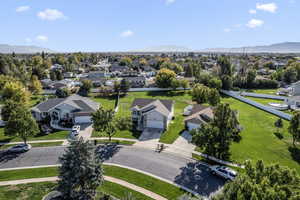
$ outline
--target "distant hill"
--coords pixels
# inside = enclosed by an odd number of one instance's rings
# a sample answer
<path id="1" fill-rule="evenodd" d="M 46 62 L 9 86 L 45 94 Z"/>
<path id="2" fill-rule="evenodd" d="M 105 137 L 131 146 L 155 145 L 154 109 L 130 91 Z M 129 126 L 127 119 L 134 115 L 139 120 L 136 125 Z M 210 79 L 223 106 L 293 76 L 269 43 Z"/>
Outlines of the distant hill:
<path id="1" fill-rule="evenodd" d="M 202 51 L 211 52 L 221 52 L 240 53 L 285 53 L 300 53 L 300 42 L 285 42 L 283 43 L 279 43 L 270 45 L 260 46 L 253 46 L 234 48 L 211 48 L 202 50 Z"/>
<path id="2" fill-rule="evenodd" d="M 169 45 L 162 45 L 160 46 L 155 46 L 144 48 L 145 49 L 134 50 L 131 52 L 186 52 L 193 51 L 193 50 L 183 46 Z"/>
<path id="3" fill-rule="evenodd" d="M 35 46 L 15 45 L 0 44 L 0 53 L 2 53 L 9 54 L 14 52 L 20 54 L 26 54 L 42 52 L 42 51 L 50 53 L 54 53 L 55 51 L 45 48 Z"/>

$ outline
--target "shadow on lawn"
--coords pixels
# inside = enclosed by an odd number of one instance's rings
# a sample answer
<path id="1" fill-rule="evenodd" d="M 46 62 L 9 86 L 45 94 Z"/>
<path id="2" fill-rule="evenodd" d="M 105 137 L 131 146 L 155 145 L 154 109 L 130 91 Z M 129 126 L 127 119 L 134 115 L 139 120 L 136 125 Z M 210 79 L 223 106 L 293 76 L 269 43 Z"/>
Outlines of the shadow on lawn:
<path id="1" fill-rule="evenodd" d="M 185 167 L 181 168 L 181 174 L 175 177 L 175 183 L 186 187 L 200 194 L 200 195 L 208 197 L 209 196 L 213 193 L 215 192 L 225 184 L 224 180 L 214 175 L 212 175 L 209 168 L 205 166 L 198 162 L 197 163 L 193 162 L 189 162 Z"/>
<path id="2" fill-rule="evenodd" d="M 299 149 L 296 147 L 290 146 L 288 149 L 291 154 L 291 155 L 293 159 L 293 160 L 300 164 L 300 149 Z"/>

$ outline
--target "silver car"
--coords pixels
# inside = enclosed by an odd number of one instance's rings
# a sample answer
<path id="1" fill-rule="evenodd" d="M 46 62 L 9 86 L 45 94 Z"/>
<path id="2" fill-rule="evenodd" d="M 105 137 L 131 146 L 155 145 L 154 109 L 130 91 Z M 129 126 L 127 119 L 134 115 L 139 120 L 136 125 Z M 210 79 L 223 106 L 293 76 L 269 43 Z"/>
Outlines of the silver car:
<path id="1" fill-rule="evenodd" d="M 237 174 L 237 172 L 230 168 L 223 166 L 215 165 L 210 168 L 212 173 L 217 175 L 227 180 L 231 180 L 232 181 L 236 178 Z"/>
<path id="2" fill-rule="evenodd" d="M 22 153 L 30 150 L 32 147 L 30 144 L 20 144 L 16 145 L 6 150 L 6 153 Z"/>

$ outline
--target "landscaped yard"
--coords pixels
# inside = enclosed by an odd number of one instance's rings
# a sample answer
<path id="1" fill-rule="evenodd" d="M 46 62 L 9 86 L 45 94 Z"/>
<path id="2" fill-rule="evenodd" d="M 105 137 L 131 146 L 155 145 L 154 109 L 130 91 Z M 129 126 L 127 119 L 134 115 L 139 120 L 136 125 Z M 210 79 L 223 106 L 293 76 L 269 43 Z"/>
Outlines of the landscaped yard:
<path id="1" fill-rule="evenodd" d="M 107 177 L 108 176 L 114 177 L 120 179 L 149 190 L 155 193 L 165 197 L 169 199 L 175 199 L 185 193 L 184 191 L 177 187 L 168 183 L 132 170 L 127 169 L 115 166 L 103 165 L 104 173 Z M 57 167 L 51 167 L 47 168 L 43 168 L 27 169 L 7 171 L 0 171 L 0 181 L 15 180 L 22 179 L 37 178 L 57 176 L 58 172 L 57 171 Z M 119 190 L 115 190 L 114 188 L 110 189 L 109 187 L 104 187 L 104 191 L 115 192 L 120 192 Z M 1 192 L 1 186 L 0 189 Z M 1 200 L 1 194 L 0 197 Z"/>
<path id="2" fill-rule="evenodd" d="M 249 97 L 245 97 L 251 100 L 255 101 L 264 105 L 265 105 L 269 106 L 269 103 L 284 103 L 283 101 L 279 100 L 269 99 L 261 98 Z"/>
<path id="3" fill-rule="evenodd" d="M 108 97 L 98 97 L 93 94 L 90 94 L 92 100 L 94 100 L 96 102 L 100 103 L 103 108 L 108 109 L 114 109 L 115 103 L 116 98 L 114 96 Z"/>
<path id="4" fill-rule="evenodd" d="M 255 90 L 250 90 L 249 92 L 257 93 L 261 94 L 276 95 L 276 91 L 277 93 L 278 89 L 257 89 Z"/>
<path id="5" fill-rule="evenodd" d="M 275 134 L 276 130 L 274 123 L 278 118 L 275 116 L 246 104 L 232 98 L 223 98 L 222 101 L 224 103 L 230 103 L 231 108 L 235 109 L 239 111 L 239 118 L 240 122 L 244 129 L 241 134 L 242 135 L 242 139 L 239 143 L 235 143 L 231 146 L 232 160 L 241 163 L 248 159 L 254 160 L 255 161 L 261 159 L 268 163 L 277 163 L 294 168 L 300 173 L 299 154 L 298 150 L 298 163 L 297 160 L 297 150 L 293 149 L 291 142 L 291 137 L 287 131 L 288 123 L 287 121 L 284 121 L 284 130 L 282 131 L 283 139 L 279 139 Z"/>
<path id="6" fill-rule="evenodd" d="M 28 141 L 39 140 L 49 140 L 62 139 L 66 139 L 66 138 L 69 133 L 69 131 L 58 131 L 48 135 L 36 135 L 38 136 L 28 138 Z M 4 128 L 0 128 L 0 142 L 18 142 L 23 140 L 18 137 L 13 137 L 5 136 L 4 133 Z"/>
<path id="7" fill-rule="evenodd" d="M 18 185 L 10 186 L 4 186 L 0 187 L 0 200 L 14 200 L 12 199 L 25 200 L 29 199 L 32 200 L 41 200 L 43 196 L 52 191 L 56 188 L 57 184 L 54 182 L 45 182 L 41 183 L 35 183 Z M 152 199 L 138 192 L 134 191 L 130 189 L 117 184 L 111 182 L 105 181 L 102 186 L 98 189 L 99 195 L 102 193 L 109 194 L 117 198 L 123 198 L 129 193 L 131 193 L 134 198 L 138 199 L 143 199 L 148 200 Z"/>

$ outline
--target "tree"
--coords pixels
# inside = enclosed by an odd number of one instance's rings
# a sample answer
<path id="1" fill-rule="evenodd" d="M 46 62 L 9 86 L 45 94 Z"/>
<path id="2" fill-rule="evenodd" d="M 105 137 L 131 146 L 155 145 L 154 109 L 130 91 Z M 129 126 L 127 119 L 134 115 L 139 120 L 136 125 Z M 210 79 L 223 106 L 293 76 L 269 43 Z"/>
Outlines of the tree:
<path id="1" fill-rule="evenodd" d="M 107 134 L 109 138 L 109 141 L 111 141 L 111 137 L 116 133 L 116 128 L 114 121 L 114 111 L 112 110 L 106 110 L 101 107 L 96 111 L 96 112 L 92 114 L 93 128 L 98 132 L 103 132 Z"/>
<path id="2" fill-rule="evenodd" d="M 201 84 L 197 84 L 192 88 L 191 95 L 193 100 L 195 101 L 199 104 L 206 103 L 208 100 L 209 88 Z"/>
<path id="3" fill-rule="evenodd" d="M 283 73 L 283 81 L 289 84 L 289 83 L 293 83 L 293 82 L 297 81 L 297 70 L 293 67 L 288 67 Z"/>
<path id="4" fill-rule="evenodd" d="M 238 200 L 242 199 L 245 200 L 252 200 L 256 199 L 263 200 L 271 200 L 269 199 L 279 200 L 283 199 L 288 200 L 295 200 L 300 198 L 300 191 L 299 186 L 300 182 L 300 178 L 296 171 L 276 164 L 265 166 L 262 160 L 258 160 L 254 166 L 250 161 L 246 161 L 245 166 L 245 172 L 238 175 L 238 177 L 232 182 L 227 183 L 224 187 L 221 193 L 216 195 L 213 200 Z"/>
<path id="5" fill-rule="evenodd" d="M 161 64 L 160 69 L 165 69 L 163 68 L 168 69 L 173 71 L 177 74 L 178 74 L 182 72 L 183 72 L 183 67 L 179 64 L 177 63 L 165 62 Z"/>
<path id="6" fill-rule="evenodd" d="M 171 87 L 174 91 L 178 88 L 180 87 L 180 80 L 174 79 L 171 81 Z"/>
<path id="7" fill-rule="evenodd" d="M 39 129 L 37 124 L 35 120 L 33 118 L 30 111 L 24 106 L 19 106 L 15 108 L 10 115 L 5 127 L 4 131 L 5 135 L 19 137 L 23 140 L 26 145 L 27 139 L 28 137 L 33 136 L 39 133 Z"/>
<path id="8" fill-rule="evenodd" d="M 115 93 L 119 94 L 121 91 L 121 86 L 120 82 L 116 81 L 115 81 L 113 86 L 114 90 Z"/>
<path id="9" fill-rule="evenodd" d="M 120 91 L 124 93 L 124 94 L 128 94 L 126 93 L 128 92 L 130 88 L 130 84 L 128 80 L 126 79 L 122 79 L 120 85 Z"/>
<path id="10" fill-rule="evenodd" d="M 94 146 L 88 141 L 84 141 L 82 137 L 77 141 L 72 141 L 63 155 L 58 159 L 61 164 L 59 168 L 59 172 L 58 191 L 62 193 L 62 198 L 68 200 L 75 200 L 79 199 L 86 200 L 90 200 L 95 199 L 96 193 L 97 188 L 104 182 L 102 164 L 100 158 L 97 157 Z"/>
<path id="11" fill-rule="evenodd" d="M 67 88 L 60 88 L 56 90 L 55 95 L 59 98 L 65 98 L 71 95 L 71 93 L 69 89 Z"/>
<path id="12" fill-rule="evenodd" d="M 300 113 L 299 111 L 295 111 L 293 114 L 293 115 L 288 128 L 289 133 L 292 135 L 293 140 L 293 144 L 295 147 L 295 142 L 300 139 Z"/>
<path id="13" fill-rule="evenodd" d="M 208 83 L 208 87 L 218 89 L 216 90 L 220 90 L 222 87 L 222 81 L 219 79 L 215 77 L 210 79 L 209 79 Z"/>
<path id="14" fill-rule="evenodd" d="M 4 87 L 2 93 L 2 98 L 4 101 L 7 100 L 12 100 L 16 102 L 18 102 L 24 104 L 28 104 L 29 102 L 29 93 L 26 89 L 22 84 L 23 83 L 17 82 L 7 82 Z"/>
<path id="15" fill-rule="evenodd" d="M 185 90 L 189 88 L 190 86 L 190 84 L 188 80 L 184 79 L 180 81 L 180 86 Z"/>
<path id="16" fill-rule="evenodd" d="M 132 62 L 132 59 L 129 57 L 123 57 L 120 61 L 120 65 L 123 66 L 131 66 Z"/>
<path id="17" fill-rule="evenodd" d="M 167 69 L 163 68 L 165 69 L 162 69 L 157 73 L 155 81 L 157 86 L 162 88 L 166 88 L 171 87 L 172 80 L 176 78 L 176 75 L 174 71 Z"/>
<path id="18" fill-rule="evenodd" d="M 222 89 L 226 90 L 230 90 L 232 88 L 233 82 L 232 77 L 231 77 L 227 75 L 221 77 L 222 85 Z"/>
<path id="19" fill-rule="evenodd" d="M 279 133 L 279 129 L 283 128 L 283 122 L 281 118 L 280 118 L 277 120 L 276 121 L 274 124 L 276 128 L 277 126 L 277 133 Z"/>
<path id="20" fill-rule="evenodd" d="M 14 110 L 15 111 L 20 105 L 21 107 L 22 103 L 11 100 L 6 100 L 4 103 L 4 105 L 1 110 L 1 112 L 2 120 L 7 121 L 8 121 L 10 117 Z"/>
<path id="21" fill-rule="evenodd" d="M 239 127 L 239 123 L 237 119 L 235 111 L 231 110 L 228 104 L 219 104 L 214 110 L 214 117 L 212 121 L 198 129 L 192 131 L 192 140 L 194 144 L 203 149 L 205 153 L 209 155 L 214 156 L 220 159 L 229 159 L 230 155 L 229 149 L 231 142 L 237 138 L 240 131 Z"/>
<path id="22" fill-rule="evenodd" d="M 33 94 L 41 94 L 42 90 L 42 85 L 37 76 L 35 75 L 33 75 L 31 79 L 30 83 L 28 87 L 30 92 Z"/>
<path id="23" fill-rule="evenodd" d="M 142 66 L 146 66 L 148 63 L 146 59 L 145 58 L 141 58 L 139 61 L 139 65 Z"/>
<path id="24" fill-rule="evenodd" d="M 219 92 L 217 89 L 212 88 L 212 89 L 209 90 L 208 97 L 208 101 L 211 106 L 215 106 L 220 103 L 220 99 L 221 99 Z"/>
<path id="25" fill-rule="evenodd" d="M 256 78 L 256 70 L 249 70 L 246 77 L 246 83 L 248 88 L 251 88 L 252 87 L 254 82 Z"/>
<path id="26" fill-rule="evenodd" d="M 83 79 L 82 84 L 78 92 L 81 96 L 88 96 L 88 94 L 89 94 L 92 87 L 92 81 L 90 80 L 84 80 Z"/>

